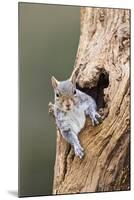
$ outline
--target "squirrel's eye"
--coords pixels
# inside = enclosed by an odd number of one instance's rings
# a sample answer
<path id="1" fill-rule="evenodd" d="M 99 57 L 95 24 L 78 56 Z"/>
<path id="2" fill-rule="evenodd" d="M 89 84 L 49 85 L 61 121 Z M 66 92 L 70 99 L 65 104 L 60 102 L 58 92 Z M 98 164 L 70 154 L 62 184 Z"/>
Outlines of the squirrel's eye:
<path id="1" fill-rule="evenodd" d="M 73 94 L 75 95 L 76 94 L 76 90 L 74 90 Z"/>
<path id="2" fill-rule="evenodd" d="M 60 94 L 56 93 L 56 97 L 59 97 L 59 95 Z"/>

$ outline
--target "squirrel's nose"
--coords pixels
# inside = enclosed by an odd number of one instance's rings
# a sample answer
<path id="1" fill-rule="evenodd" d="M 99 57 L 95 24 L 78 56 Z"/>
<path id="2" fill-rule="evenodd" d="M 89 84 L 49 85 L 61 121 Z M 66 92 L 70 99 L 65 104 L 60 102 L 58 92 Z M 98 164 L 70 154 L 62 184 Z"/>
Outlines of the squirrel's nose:
<path id="1" fill-rule="evenodd" d="M 69 108 L 70 108 L 70 104 L 66 104 L 66 107 Z"/>
<path id="2" fill-rule="evenodd" d="M 66 104 L 66 107 L 69 108 L 70 106 L 70 104 Z"/>

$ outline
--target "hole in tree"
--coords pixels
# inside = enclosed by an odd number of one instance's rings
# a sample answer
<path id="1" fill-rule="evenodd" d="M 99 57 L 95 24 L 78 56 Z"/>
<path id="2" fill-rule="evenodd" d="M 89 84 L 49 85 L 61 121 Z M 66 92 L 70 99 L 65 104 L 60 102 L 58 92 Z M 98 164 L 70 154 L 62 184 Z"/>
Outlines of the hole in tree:
<path id="1" fill-rule="evenodd" d="M 77 89 L 78 89 L 87 94 L 91 96 L 95 99 L 97 106 L 98 109 L 103 108 L 104 108 L 106 103 L 105 104 L 104 97 L 104 88 L 107 88 L 109 84 L 109 74 L 105 71 L 101 73 L 100 72 L 100 76 L 98 82 L 96 86 L 91 88 L 86 87 L 82 88 L 77 84 L 76 85 Z"/>

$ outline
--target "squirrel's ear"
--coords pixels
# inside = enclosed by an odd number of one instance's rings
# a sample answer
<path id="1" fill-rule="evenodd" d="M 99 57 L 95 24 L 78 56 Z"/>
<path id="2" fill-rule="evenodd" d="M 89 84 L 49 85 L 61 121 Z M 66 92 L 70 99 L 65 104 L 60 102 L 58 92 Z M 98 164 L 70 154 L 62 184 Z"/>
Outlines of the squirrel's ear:
<path id="1" fill-rule="evenodd" d="M 74 71 L 69 79 L 73 84 L 74 86 L 76 83 L 76 75 Z"/>
<path id="2" fill-rule="evenodd" d="M 70 78 L 68 79 L 75 85 L 76 85 L 76 81 L 79 71 L 79 67 L 75 67 L 72 73 Z"/>
<path id="3" fill-rule="evenodd" d="M 53 75 L 51 79 L 53 88 L 56 89 L 59 83 L 58 79 L 57 81 L 56 79 Z"/>

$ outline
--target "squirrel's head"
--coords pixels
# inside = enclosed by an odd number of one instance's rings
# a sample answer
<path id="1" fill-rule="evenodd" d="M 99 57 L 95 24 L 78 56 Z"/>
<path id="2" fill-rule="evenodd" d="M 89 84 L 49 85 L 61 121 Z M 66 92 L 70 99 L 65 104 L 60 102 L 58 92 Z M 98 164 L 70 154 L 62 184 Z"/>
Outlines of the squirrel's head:
<path id="1" fill-rule="evenodd" d="M 53 89 L 54 87 L 55 99 L 55 103 L 59 109 L 60 109 L 66 112 L 73 110 L 74 106 L 77 102 L 78 98 L 77 99 L 77 94 L 75 80 L 73 76 L 71 76 L 70 79 L 63 81 L 59 82 L 61 81 L 56 80 L 56 78 L 54 77 L 51 78 Z"/>

